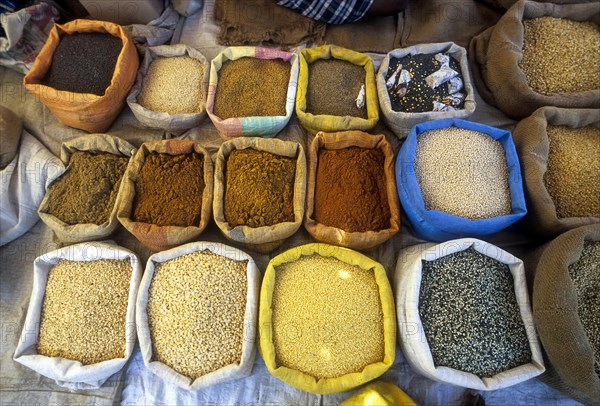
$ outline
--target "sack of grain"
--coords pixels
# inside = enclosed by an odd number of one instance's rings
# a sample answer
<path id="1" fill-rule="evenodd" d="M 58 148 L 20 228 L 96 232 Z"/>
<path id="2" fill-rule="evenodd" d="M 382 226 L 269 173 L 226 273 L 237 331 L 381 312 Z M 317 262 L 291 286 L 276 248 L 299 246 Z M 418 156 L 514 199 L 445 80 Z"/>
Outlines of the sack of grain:
<path id="1" fill-rule="evenodd" d="M 597 327 L 599 302 L 598 297 L 599 282 L 598 275 L 600 260 L 600 225 L 594 224 L 571 230 L 561 235 L 545 246 L 535 269 L 535 280 L 533 290 L 533 315 L 540 339 L 546 353 L 548 370 L 540 379 L 547 384 L 585 404 L 596 404 L 600 399 L 600 338 Z M 581 264 L 584 251 L 591 242 L 595 242 L 595 255 L 588 257 L 587 264 Z"/>
<path id="2" fill-rule="evenodd" d="M 204 106 L 209 70 L 209 66 L 205 56 L 195 49 L 182 44 L 170 46 L 166 45 L 153 47 L 147 49 L 135 83 L 127 98 L 127 103 L 138 120 L 147 127 L 162 129 L 169 131 L 182 131 L 199 125 L 207 115 Z"/>
<path id="3" fill-rule="evenodd" d="M 60 156 L 64 166 L 55 182 L 50 184 L 38 209 L 39 218 L 52 229 L 60 241 L 72 243 L 102 239 L 113 233 L 119 225 L 116 215 L 118 196 L 123 188 L 122 178 L 128 163 L 135 150 L 133 146 L 120 138 L 106 134 L 92 134 L 78 137 L 62 144 Z M 86 158 L 77 161 L 75 167 L 71 159 L 73 155 L 84 152 Z"/>
<path id="4" fill-rule="evenodd" d="M 564 146 L 567 150 L 561 153 L 562 149 L 556 151 L 556 162 L 553 157 L 552 163 L 565 164 L 555 168 L 550 168 L 550 140 L 547 129 L 556 126 L 561 126 L 577 129 L 588 127 L 600 128 L 600 117 L 597 110 L 589 109 L 564 109 L 553 107 L 545 107 L 536 110 L 534 114 L 518 123 L 513 132 L 515 143 L 522 167 L 524 184 L 527 195 L 528 214 L 524 219 L 528 224 L 527 229 L 542 237 L 551 238 L 571 229 L 585 225 L 600 222 L 600 212 L 594 216 L 592 212 L 583 213 L 594 206 L 599 207 L 598 199 L 600 185 L 597 174 L 599 170 L 598 157 L 600 153 L 600 133 L 596 133 L 596 142 L 592 143 L 582 140 L 578 142 L 575 133 L 566 135 L 572 142 Z M 557 195 L 561 208 L 560 213 L 547 185 L 548 175 L 551 171 L 556 171 L 556 175 L 564 179 L 559 186 L 564 186 L 564 195 Z M 576 216 L 573 209 L 583 212 Z M 580 186 L 572 183 L 581 181 Z"/>
<path id="5" fill-rule="evenodd" d="M 13 112 L 9 109 L 3 106 L 0 106 L 0 170 L 6 168 L 13 160 L 17 154 L 18 151 L 23 128 L 21 119 Z"/>
<path id="6" fill-rule="evenodd" d="M 130 37 L 119 25 L 103 21 L 83 20 L 75 20 L 62 25 L 55 25 L 49 35 L 48 39 L 36 59 L 28 74 L 23 79 L 24 87 L 30 92 L 38 97 L 43 104 L 47 106 L 60 121 L 69 126 L 91 132 L 101 133 L 106 131 L 120 112 L 125 104 L 125 99 L 134 82 L 139 63 L 136 47 Z M 53 56 L 63 38 L 76 33 L 105 33 L 121 39 L 122 45 L 109 85 L 101 94 L 79 93 L 57 89 L 43 84 L 53 62 Z M 90 52 L 98 51 L 91 48 Z M 93 69 L 94 65 L 87 68 Z"/>
<path id="7" fill-rule="evenodd" d="M 355 251 L 326 244 L 307 244 L 283 252 L 270 261 L 264 275 L 260 297 L 259 321 L 260 350 L 269 372 L 279 379 L 290 385 L 308 392 L 319 394 L 337 393 L 355 388 L 382 375 L 394 363 L 396 343 L 396 319 L 392 292 L 384 267 L 379 263 Z"/>
<path id="8" fill-rule="evenodd" d="M 437 381 L 479 390 L 495 390 L 514 385 L 544 373 L 544 364 L 531 313 L 523 262 L 500 248 L 480 240 L 466 238 L 437 244 L 427 243 L 402 249 L 398 258 L 394 280 L 399 331 L 399 341 L 403 354 L 415 372 Z"/>
<path id="9" fill-rule="evenodd" d="M 69 246 L 47 253 L 35 259 L 32 294 L 20 339 L 14 355 L 15 361 L 55 381 L 58 385 L 73 390 L 97 389 L 112 375 L 123 367 L 133 352 L 136 339 L 135 312 L 135 302 L 142 273 L 140 262 L 134 253 L 112 243 L 98 242 L 89 242 Z"/>
<path id="10" fill-rule="evenodd" d="M 495 25 L 472 39 L 469 48 L 469 60 L 475 84 L 480 94 L 485 101 L 499 108 L 510 117 L 519 118 L 528 116 L 540 107 L 549 106 L 572 108 L 600 108 L 600 97 L 598 63 L 600 59 L 597 27 L 582 27 L 580 22 L 600 23 L 600 11 L 596 4 L 567 4 L 561 5 L 522 0 L 514 4 Z M 553 17 L 557 19 L 543 22 L 543 26 L 531 31 L 532 37 L 529 41 L 525 25 L 542 17 Z M 535 40 L 535 32 L 541 37 Z M 524 43 L 527 49 L 524 53 Z"/>
<path id="11" fill-rule="evenodd" d="M 314 48 L 307 48 L 299 53 L 299 63 L 298 90 L 296 94 L 296 113 L 303 127 L 313 134 L 322 131 L 332 132 L 350 130 L 370 130 L 376 125 L 379 118 L 379 108 L 377 100 L 377 89 L 372 59 L 366 54 L 360 53 L 333 45 L 327 45 Z M 342 72 L 333 71 L 330 75 L 326 66 L 321 69 L 323 75 L 319 74 L 319 80 L 311 91 L 310 65 L 321 60 L 330 60 L 345 61 L 364 69 L 364 81 L 347 76 L 347 68 Z M 362 111 L 363 117 L 355 116 L 339 112 L 334 115 L 327 110 L 338 110 L 336 106 L 358 114 Z M 320 94 L 314 94 L 315 102 L 320 102 L 317 113 L 313 109 L 318 106 L 310 106 L 313 91 Z M 351 105 L 341 105 L 343 99 Z M 351 106 L 356 104 L 356 109 Z"/>
<path id="12" fill-rule="evenodd" d="M 401 204 L 417 236 L 429 241 L 442 241 L 469 236 L 480 237 L 498 232 L 514 223 L 526 214 L 526 209 L 519 162 L 510 132 L 481 124 L 457 119 L 444 119 L 418 124 L 412 129 L 401 148 L 396 161 L 396 178 Z"/>
<path id="13" fill-rule="evenodd" d="M 299 143 L 274 139 L 267 139 L 256 137 L 243 137 L 224 142 L 220 148 L 215 161 L 215 174 L 213 212 L 216 224 L 227 239 L 237 242 L 250 249 L 262 253 L 272 252 L 299 229 L 303 221 L 306 196 L 306 160 L 303 148 Z M 240 155 L 236 152 L 235 163 L 231 160 L 233 151 L 258 152 L 273 154 L 268 156 L 258 155 Z"/>
<path id="14" fill-rule="evenodd" d="M 298 74 L 298 58 L 296 54 L 269 48 L 255 47 L 229 47 L 224 50 L 211 61 L 211 65 L 206 106 L 206 112 L 224 140 L 242 136 L 253 136 L 274 137 L 286 126 L 290 119 L 294 108 Z M 221 70 L 225 65 L 229 66 L 226 84 L 223 79 Z M 231 64 L 243 58 L 240 64 Z M 267 60 L 272 60 L 273 64 L 266 65 Z M 287 67 L 288 63 L 290 69 L 288 74 Z M 263 61 L 251 61 L 257 59 Z"/>
<path id="15" fill-rule="evenodd" d="M 197 141 L 170 139 L 161 141 L 147 142 L 142 145 L 131 160 L 123 177 L 123 189 L 119 196 L 117 215 L 119 222 L 141 242 L 153 251 L 161 251 L 190 241 L 200 235 L 210 221 L 213 195 L 213 166 L 209 153 Z M 147 172 L 141 171 L 150 157 L 156 157 L 152 161 L 152 166 Z M 141 210 L 145 211 L 139 215 L 143 220 L 136 220 L 137 209 Z M 142 179 L 143 183 L 144 198 L 143 203 L 140 197 Z M 183 225 L 174 225 L 177 221 Z M 169 162 L 161 162 L 168 158 Z"/>
<path id="16" fill-rule="evenodd" d="M 405 138 L 407 134 L 414 125 L 423 122 L 437 119 L 452 118 L 467 118 L 474 112 L 476 106 L 473 86 L 468 67 L 467 53 L 465 49 L 451 42 L 446 43 L 428 44 L 417 45 L 406 48 L 396 49 L 388 53 L 381 64 L 376 77 L 378 97 L 384 121 L 389 128 L 400 138 Z M 434 55 L 439 53 L 448 55 L 455 59 L 460 65 L 460 74 L 462 78 L 462 88 L 456 91 L 465 96 L 462 108 L 448 111 L 434 111 L 432 106 L 430 111 L 416 113 L 393 110 L 388 88 L 386 83 L 392 58 L 398 59 L 413 55 Z M 444 84 L 439 86 L 448 86 Z"/>
<path id="17" fill-rule="evenodd" d="M 393 172 L 394 162 L 394 153 L 384 135 L 373 135 L 359 131 L 346 131 L 334 133 L 319 132 L 310 145 L 308 156 L 308 171 L 307 204 L 304 222 L 305 229 L 318 241 L 360 250 L 374 247 L 386 241 L 396 234 L 400 227 L 399 205 L 396 184 Z M 328 154 L 330 163 L 324 164 L 324 154 Z"/>
<path id="18" fill-rule="evenodd" d="M 196 390 L 249 375 L 253 366 L 256 348 L 255 342 L 260 284 L 260 271 L 251 256 L 235 248 L 212 242 L 194 242 L 152 255 L 148 260 L 137 298 L 136 322 L 139 327 L 140 350 L 146 367 L 165 381 L 187 390 Z M 189 300 L 191 294 L 196 300 Z"/>

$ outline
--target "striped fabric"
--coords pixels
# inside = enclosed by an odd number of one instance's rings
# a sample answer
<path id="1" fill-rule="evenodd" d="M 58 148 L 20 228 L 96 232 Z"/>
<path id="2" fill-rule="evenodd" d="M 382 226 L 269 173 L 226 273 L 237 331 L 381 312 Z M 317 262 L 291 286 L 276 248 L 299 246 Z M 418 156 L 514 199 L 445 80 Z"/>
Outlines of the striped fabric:
<path id="1" fill-rule="evenodd" d="M 276 3 L 294 10 L 309 18 L 331 24 L 341 24 L 347 22 L 354 22 L 362 18 L 373 3 L 373 0 L 276 0 Z"/>

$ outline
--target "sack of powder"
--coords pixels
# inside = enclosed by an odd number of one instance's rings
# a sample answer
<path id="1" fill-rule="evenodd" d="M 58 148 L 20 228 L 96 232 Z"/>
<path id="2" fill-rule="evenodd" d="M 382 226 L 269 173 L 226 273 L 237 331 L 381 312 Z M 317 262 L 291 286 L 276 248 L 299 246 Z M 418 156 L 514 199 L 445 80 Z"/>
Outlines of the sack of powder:
<path id="1" fill-rule="evenodd" d="M 64 176 L 71 169 L 70 165 L 73 154 L 80 152 L 92 154 L 109 154 L 127 159 L 119 166 L 115 163 L 107 163 L 111 172 L 111 179 L 115 181 L 114 185 L 109 183 L 109 173 L 99 173 L 100 166 L 75 169 L 81 172 L 82 179 L 70 179 L 71 188 L 66 187 L 60 194 L 54 194 L 52 190 L 56 184 L 50 185 L 38 209 L 38 213 L 43 222 L 52 229 L 60 241 L 72 243 L 102 239 L 113 233 L 117 228 L 119 224 L 116 216 L 118 197 L 123 188 L 122 175 L 128 162 L 135 152 L 134 147 L 123 139 L 107 134 L 92 134 L 79 137 L 61 144 L 60 158 L 64 165 L 58 176 Z M 108 217 L 102 215 L 103 219 L 97 223 L 79 221 L 91 213 L 89 211 L 102 212 L 108 211 Z M 86 181 L 94 183 L 83 187 L 81 183 Z M 66 217 L 79 220 L 77 222 L 67 221 Z M 120 166 L 124 166 L 123 172 L 119 173 Z M 60 210 L 61 216 L 53 210 Z M 60 177 L 55 182 L 61 181 Z M 82 201 L 86 202 L 85 206 Z"/>
<path id="2" fill-rule="evenodd" d="M 396 234 L 400 227 L 399 205 L 395 180 L 393 172 L 394 164 L 393 150 L 383 135 L 373 135 L 359 131 L 345 131 L 334 133 L 319 132 L 311 144 L 308 153 L 308 175 L 306 211 L 304 221 L 305 229 L 318 241 L 360 250 L 375 247 L 386 241 Z M 325 170 L 321 154 L 327 151 L 348 151 L 351 155 L 353 149 L 365 153 L 370 151 L 379 155 L 382 161 L 370 166 L 372 157 L 356 156 L 349 158 L 340 156 L 332 157 L 332 165 L 328 165 L 331 171 L 319 176 L 319 169 Z M 355 159 L 346 162 L 345 159 Z"/>
<path id="3" fill-rule="evenodd" d="M 151 47 L 146 50 L 144 59 L 138 72 L 136 81 L 127 98 L 127 103 L 138 120 L 147 127 L 163 129 L 167 131 L 182 131 L 199 125 L 206 118 L 206 112 L 204 108 L 209 70 L 209 65 L 205 57 L 197 50 L 182 44 Z M 173 57 L 189 57 L 201 65 L 196 65 L 191 61 L 177 62 L 181 60 Z M 145 105 L 143 97 L 147 97 L 151 106 Z M 157 60 L 160 65 L 152 67 Z M 180 112 L 185 107 L 186 112 Z M 193 107 L 191 101 L 195 101 Z"/>
<path id="4" fill-rule="evenodd" d="M 388 53 L 382 62 L 376 75 L 379 104 L 386 124 L 398 137 L 404 138 L 413 126 L 419 123 L 436 119 L 453 118 L 468 118 L 475 110 L 476 105 L 474 95 L 474 90 L 468 67 L 467 53 L 465 49 L 451 42 L 439 43 L 417 45 L 406 48 L 396 49 Z M 433 111 L 416 113 L 396 111 L 392 109 L 389 92 L 386 83 L 391 58 L 402 58 L 409 55 L 428 54 L 436 54 L 443 53 L 453 57 L 460 64 L 463 86 L 460 92 L 466 95 L 463 108 L 452 111 Z"/>
<path id="5" fill-rule="evenodd" d="M 405 248 L 399 253 L 393 284 L 395 288 L 396 310 L 398 317 L 398 340 L 403 353 L 412 369 L 419 374 L 436 381 L 479 390 L 494 390 L 512 386 L 537 376 L 545 371 L 541 348 L 536 334 L 531 311 L 523 261 L 498 247 L 477 239 L 466 238 L 444 242 L 440 244 L 427 243 Z M 442 261 L 451 255 L 462 254 L 469 251 L 474 255 L 487 257 L 485 263 L 474 262 L 466 265 L 466 259 L 446 266 L 445 272 L 424 269 L 427 265 Z M 461 362 L 466 370 L 469 364 L 479 368 L 483 365 L 492 365 L 496 369 L 511 365 L 516 365 L 490 375 L 470 372 L 445 365 Z M 425 281 L 432 281 L 428 287 L 435 290 L 424 308 L 419 305 L 425 298 Z M 496 279 L 501 271 L 509 273 L 504 280 L 502 293 Z M 455 315 L 439 317 L 440 307 L 456 313 Z M 470 276 L 464 278 L 448 275 L 448 269 Z M 436 347 L 434 341 L 452 341 Z M 491 268 L 490 261 L 499 266 L 505 269 Z M 482 306 L 490 306 L 490 311 L 482 310 Z M 456 351 L 457 356 L 449 357 L 450 352 Z M 441 360 L 439 365 L 434 361 L 436 356 Z M 461 292 L 469 296 L 460 298 Z M 472 295 L 484 295 L 480 299 Z M 429 333 L 424 320 L 428 321 Z M 523 351 L 530 354 L 522 357 Z M 495 287 L 486 289 L 487 285 Z"/>
<path id="6" fill-rule="evenodd" d="M 551 17 L 564 19 L 563 24 L 574 24 L 571 22 L 592 22 L 600 25 L 600 11 L 596 4 L 578 2 L 582 4 L 557 4 L 520 0 L 513 5 L 494 26 L 489 28 L 471 40 L 468 54 L 474 81 L 479 93 L 486 102 L 497 107 L 512 118 L 527 117 L 540 107 L 551 106 L 570 108 L 600 108 L 600 88 L 569 92 L 563 91 L 540 93 L 531 86 L 521 65 L 524 59 L 523 44 L 526 37 L 525 23 L 543 17 Z M 564 53 L 570 45 L 578 47 L 567 51 L 571 54 L 584 46 L 589 48 L 590 53 L 579 57 L 591 61 L 598 57 L 598 44 L 590 41 L 583 42 L 572 33 L 559 28 L 551 41 L 557 41 L 556 37 L 563 38 L 564 44 L 558 46 L 552 51 L 546 49 L 544 42 L 549 35 L 541 35 L 531 52 L 544 52 L 544 56 L 535 57 L 533 63 L 545 64 L 547 72 L 534 72 L 528 73 L 537 81 L 556 86 L 569 84 L 567 80 L 555 72 L 568 71 L 574 82 L 580 81 L 583 76 L 583 59 L 571 62 L 563 59 L 570 56 Z M 588 62 L 585 73 L 588 78 L 593 77 L 598 78 L 597 64 L 591 66 Z"/>
<path id="7" fill-rule="evenodd" d="M 121 26 L 109 22 L 79 19 L 69 22 L 63 25 L 55 25 L 51 31 L 47 40 L 30 70 L 23 80 L 24 87 L 30 92 L 38 97 L 52 112 L 60 121 L 69 126 L 94 133 L 104 132 L 109 128 L 124 106 L 128 92 L 135 81 L 139 60 L 136 48 L 131 38 Z M 76 33 L 105 33 L 119 38 L 122 42 L 122 47 L 116 63 L 110 84 L 101 95 L 86 93 L 79 93 L 56 89 L 42 84 L 46 74 L 50 68 L 53 60 L 53 56 L 60 43 L 62 37 Z"/>
<path id="8" fill-rule="evenodd" d="M 118 221 L 141 242 L 153 251 L 165 250 L 192 240 L 198 237 L 209 223 L 211 216 L 213 193 L 213 166 L 209 153 L 198 142 L 187 140 L 170 139 L 161 141 L 147 142 L 142 145 L 131 160 L 123 177 L 123 189 L 119 196 L 117 214 Z M 154 217 L 167 217 L 172 218 L 187 209 L 195 213 L 198 221 L 193 224 L 185 226 L 171 225 L 160 225 L 147 222 L 135 221 L 134 216 L 139 199 L 138 186 L 140 175 L 145 163 L 151 154 L 164 154 L 175 158 L 195 154 L 202 160 L 202 177 L 188 173 L 185 179 L 170 178 L 159 168 L 154 168 L 152 173 L 148 173 L 144 181 L 149 192 L 146 196 L 145 207 L 149 210 L 155 209 Z M 203 186 L 199 196 L 190 196 L 202 203 L 197 207 L 186 207 L 185 199 L 190 198 L 186 190 L 190 181 L 199 181 Z M 171 162 L 170 169 L 174 171 L 184 170 L 179 163 Z M 151 189 L 156 187 L 160 188 L 152 194 Z M 179 206 L 172 207 L 177 199 Z M 166 191 L 171 186 L 176 190 Z"/>
<path id="9" fill-rule="evenodd" d="M 241 244 L 251 250 L 262 253 L 272 252 L 299 229 L 303 221 L 305 206 L 307 169 L 304 151 L 300 143 L 257 137 L 243 137 L 224 142 L 221 146 L 215 160 L 215 175 L 213 213 L 217 225 L 226 238 Z M 228 162 L 232 152 L 241 150 L 255 150 L 293 159 L 296 163 L 288 162 L 295 171 L 290 184 L 276 184 L 278 178 L 281 183 L 282 170 L 275 167 L 275 163 L 266 168 L 264 161 L 255 161 L 252 173 L 244 174 L 238 172 L 244 168 L 239 168 L 235 175 L 237 179 L 231 178 L 235 174 L 227 172 L 232 169 Z M 225 210 L 228 203 L 228 197 L 239 206 L 229 210 L 242 215 L 251 211 L 254 217 L 275 217 L 282 214 L 283 210 L 288 210 L 291 217 L 285 221 L 263 226 L 250 226 L 251 218 L 233 226 L 229 223 Z M 248 177 L 245 185 L 249 190 L 245 191 L 241 189 L 231 190 L 227 188 L 243 186 L 244 176 Z M 291 207 L 281 207 L 282 201 L 284 206 L 291 203 Z M 252 192 L 258 195 L 252 196 Z M 258 182 L 251 184 L 247 182 Z"/>
<path id="10" fill-rule="evenodd" d="M 58 385 L 71 390 L 82 390 L 99 388 L 111 376 L 123 367 L 133 352 L 136 340 L 135 313 L 135 302 L 142 274 L 140 262 L 136 255 L 127 249 L 108 242 L 88 242 L 61 248 L 38 257 L 34 260 L 33 287 L 31 297 L 21 336 L 13 358 L 17 362 L 55 381 Z M 85 359 L 106 358 L 109 345 L 119 347 L 117 352 L 122 352 L 122 356 L 89 363 Z M 44 348 L 57 355 L 42 355 L 37 347 L 44 343 Z M 102 330 L 99 325 L 109 325 L 114 326 L 119 325 L 118 330 Z M 116 295 L 118 288 L 118 303 L 103 303 Z M 84 362 L 63 357 L 67 354 L 73 358 L 84 357 Z M 119 276 L 119 286 L 111 278 Z M 53 292 L 48 292 L 47 286 L 52 284 Z M 47 304 L 46 299 L 51 296 L 53 301 Z M 49 283 L 49 274 L 55 280 Z M 51 313 L 46 319 L 44 312 Z M 85 329 L 83 333 L 77 329 Z"/>

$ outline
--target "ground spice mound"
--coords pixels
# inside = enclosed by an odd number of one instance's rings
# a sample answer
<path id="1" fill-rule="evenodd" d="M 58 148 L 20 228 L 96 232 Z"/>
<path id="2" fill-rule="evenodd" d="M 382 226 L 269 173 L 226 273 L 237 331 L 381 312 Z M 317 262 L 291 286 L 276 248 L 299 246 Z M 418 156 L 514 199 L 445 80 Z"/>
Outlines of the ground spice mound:
<path id="1" fill-rule="evenodd" d="M 294 221 L 294 211 L 293 202 L 296 159 L 275 155 L 271 153 L 252 149 L 245 149 L 232 151 L 227 160 L 224 211 L 225 218 L 231 227 L 242 225 L 254 227 L 270 226 L 277 223 Z"/>
<path id="2" fill-rule="evenodd" d="M 386 188 L 386 181 L 384 171 L 385 156 L 381 150 L 351 147 L 346 149 L 334 150 L 323 149 L 319 151 L 315 190 L 314 217 L 316 221 L 322 224 L 338 228 L 348 232 L 376 231 L 390 228 L 390 212 Z"/>
<path id="3" fill-rule="evenodd" d="M 244 57 L 239 59 L 226 61 L 218 72 L 218 83 L 215 96 L 214 107 L 214 114 L 222 119 L 237 117 L 270 116 L 285 116 L 288 86 L 290 78 L 291 64 L 280 59 L 263 59 Z"/>
<path id="4" fill-rule="evenodd" d="M 56 217 L 69 225 L 90 223 L 99 225 L 109 221 L 110 214 L 114 206 L 123 174 L 127 166 L 129 158 L 106 153 L 93 154 L 93 153 L 77 151 L 72 155 L 66 172 L 49 187 L 49 200 L 47 213 Z"/>
<path id="5" fill-rule="evenodd" d="M 309 64 L 308 84 L 306 98 L 307 105 L 306 109 L 307 113 L 318 115 L 348 116 L 364 118 L 368 118 L 366 105 L 360 108 L 356 107 L 356 99 L 366 79 L 366 72 L 364 68 L 347 61 L 333 59 L 320 59 Z"/>
<path id="6" fill-rule="evenodd" d="M 155 224 L 161 226 L 198 226 L 200 222 L 203 192 L 205 187 L 202 157 L 196 153 L 173 155 L 152 152 L 146 158 L 139 173 L 136 183 L 133 216 L 133 221 Z"/>

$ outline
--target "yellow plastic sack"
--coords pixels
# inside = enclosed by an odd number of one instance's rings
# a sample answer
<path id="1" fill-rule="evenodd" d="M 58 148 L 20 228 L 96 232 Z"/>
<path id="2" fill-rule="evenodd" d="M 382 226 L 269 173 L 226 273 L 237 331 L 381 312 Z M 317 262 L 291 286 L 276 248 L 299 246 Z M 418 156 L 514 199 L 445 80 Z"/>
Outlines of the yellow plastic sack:
<path id="1" fill-rule="evenodd" d="M 395 359 L 396 319 L 393 295 L 384 267 L 379 263 L 360 253 L 349 249 L 326 244 L 312 243 L 290 249 L 273 258 L 269 263 L 264 275 L 260 295 L 259 322 L 259 331 L 260 337 L 259 348 L 269 372 L 277 378 L 290 385 L 308 392 L 319 394 L 337 393 L 355 388 L 382 375 L 390 368 Z M 315 254 L 325 257 L 332 257 L 349 264 L 367 270 L 373 270 L 376 281 L 379 287 L 380 297 L 383 315 L 384 341 L 384 356 L 383 361 L 368 365 L 362 371 L 348 374 L 334 378 L 317 379 L 300 371 L 277 365 L 275 348 L 273 341 L 272 318 L 272 303 L 276 274 L 275 267 L 298 260 L 302 256 L 308 256 Z"/>
<path id="2" fill-rule="evenodd" d="M 367 385 L 355 393 L 351 397 L 340 403 L 340 406 L 417 406 L 417 404 L 404 392 L 397 386 L 388 382 L 378 381 Z"/>
<path id="3" fill-rule="evenodd" d="M 332 132 L 348 130 L 361 130 L 366 131 L 373 128 L 377 124 L 379 117 L 379 109 L 374 69 L 372 61 L 368 55 L 333 45 L 320 46 L 322 47 L 304 49 L 299 55 L 299 69 L 298 84 L 296 96 L 296 113 L 303 127 L 314 135 L 319 131 Z M 315 115 L 306 112 L 307 104 L 306 99 L 308 84 L 308 64 L 320 59 L 329 59 L 332 58 L 348 61 L 356 65 L 363 66 L 366 72 L 365 85 L 365 99 L 368 119 L 347 116 Z"/>

